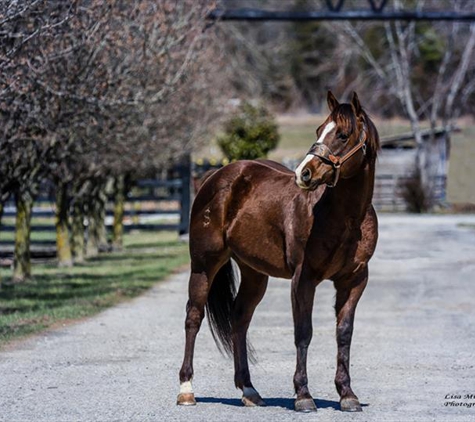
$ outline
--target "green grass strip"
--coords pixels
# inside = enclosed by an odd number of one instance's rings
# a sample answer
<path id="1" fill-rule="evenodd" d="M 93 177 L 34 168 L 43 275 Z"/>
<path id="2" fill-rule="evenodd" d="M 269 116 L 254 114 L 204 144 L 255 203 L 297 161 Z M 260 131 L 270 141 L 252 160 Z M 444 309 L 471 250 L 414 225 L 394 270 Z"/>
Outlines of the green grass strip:
<path id="1" fill-rule="evenodd" d="M 179 240 L 176 233 L 160 232 L 162 233 L 140 233 L 126 234 L 124 240 L 125 248 L 123 252 L 106 253 L 72 268 L 58 268 L 54 263 L 33 265 L 33 278 L 21 284 L 8 285 L 12 272 L 4 267 L 0 271 L 3 283 L 0 292 L 0 347 L 10 341 L 45 329 L 57 324 L 90 316 L 130 298 L 136 297 L 189 261 L 187 243 Z"/>

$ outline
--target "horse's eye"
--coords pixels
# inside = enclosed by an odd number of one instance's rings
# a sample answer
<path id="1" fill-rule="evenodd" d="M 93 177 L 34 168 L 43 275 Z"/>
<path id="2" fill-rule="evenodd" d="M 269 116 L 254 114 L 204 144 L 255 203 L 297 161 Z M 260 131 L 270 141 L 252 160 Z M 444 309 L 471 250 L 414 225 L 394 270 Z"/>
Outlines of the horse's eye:
<path id="1" fill-rule="evenodd" d="M 349 136 L 348 134 L 344 133 L 339 133 L 337 136 L 337 138 L 343 142 L 346 142 L 348 140 Z"/>

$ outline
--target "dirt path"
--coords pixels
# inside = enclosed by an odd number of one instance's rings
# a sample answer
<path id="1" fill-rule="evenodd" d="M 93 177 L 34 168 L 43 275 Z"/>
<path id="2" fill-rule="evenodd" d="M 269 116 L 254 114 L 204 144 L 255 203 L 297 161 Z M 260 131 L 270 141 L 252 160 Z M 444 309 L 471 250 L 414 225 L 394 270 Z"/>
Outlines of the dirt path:
<path id="1" fill-rule="evenodd" d="M 457 226 L 461 222 L 475 224 L 475 216 L 416 217 L 380 216 L 381 228 L 379 247 L 370 267 L 370 282 L 358 308 L 352 355 L 353 388 L 365 406 L 361 414 L 344 414 L 339 411 L 338 398 L 333 383 L 336 347 L 334 339 L 333 288 L 327 281 L 318 287 L 314 318 L 314 336 L 309 355 L 310 387 L 319 408 L 317 414 L 298 414 L 292 411 L 292 380 L 295 358 L 288 280 L 273 280 L 251 326 L 250 337 L 258 353 L 259 363 L 251 369 L 255 385 L 268 404 L 268 408 L 250 409 L 241 407 L 238 392 L 234 389 L 232 363 L 218 354 L 206 325 L 198 338 L 195 365 L 195 389 L 199 404 L 194 408 L 177 408 L 175 402 L 178 386 L 177 374 L 182 359 L 184 306 L 186 301 L 187 274 L 180 274 L 138 299 L 105 312 L 95 318 L 21 342 L 12 349 L 0 353 L 0 421 L 263 421 L 474 421 L 475 415 L 475 230 Z M 459 395 L 462 399 L 446 399 L 446 395 Z M 465 394 L 473 394 L 473 399 L 464 399 Z"/>

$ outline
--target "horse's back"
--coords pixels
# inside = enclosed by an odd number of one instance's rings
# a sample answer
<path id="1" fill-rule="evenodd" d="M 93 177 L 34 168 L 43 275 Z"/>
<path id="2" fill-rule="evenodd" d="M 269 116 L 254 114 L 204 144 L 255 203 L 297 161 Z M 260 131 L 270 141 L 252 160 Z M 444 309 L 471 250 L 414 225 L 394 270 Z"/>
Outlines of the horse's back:
<path id="1" fill-rule="evenodd" d="M 194 202 L 198 204 L 204 201 L 208 201 L 212 197 L 221 196 L 226 193 L 232 193 L 243 198 L 250 188 L 258 190 L 264 185 L 271 183 L 285 188 L 286 191 L 290 191 L 294 193 L 300 193 L 297 187 L 294 183 L 294 173 L 284 166 L 276 162 L 269 160 L 241 160 L 230 164 L 208 175 L 203 181 Z M 269 189 L 274 190 L 274 188 Z"/>
<path id="2" fill-rule="evenodd" d="M 265 173 L 266 177 L 279 176 L 285 176 L 285 177 L 289 183 L 294 177 L 294 172 L 283 165 L 274 161 L 265 159 L 261 159 L 257 160 L 240 160 L 229 164 L 219 169 L 206 172 L 203 178 L 202 184 L 203 186 L 206 182 L 223 187 L 223 182 L 227 183 L 234 180 L 239 176 L 245 174 L 248 176 L 256 175 Z"/>
<path id="3" fill-rule="evenodd" d="M 260 159 L 252 162 L 250 163 L 256 163 L 273 169 L 283 173 L 292 176 L 290 177 L 295 177 L 294 172 L 282 164 L 271 160 L 264 159 Z"/>

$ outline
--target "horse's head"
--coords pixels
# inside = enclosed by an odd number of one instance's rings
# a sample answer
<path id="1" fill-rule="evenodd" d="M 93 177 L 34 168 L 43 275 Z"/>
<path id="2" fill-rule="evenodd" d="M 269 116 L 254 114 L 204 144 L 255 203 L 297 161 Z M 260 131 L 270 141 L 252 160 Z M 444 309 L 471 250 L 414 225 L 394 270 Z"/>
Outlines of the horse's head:
<path id="1" fill-rule="evenodd" d="M 340 104 L 329 90 L 327 100 L 331 113 L 320 127 L 316 131 L 317 139 L 310 149 L 305 158 L 295 170 L 296 184 L 303 189 L 313 190 L 322 183 L 331 187 L 335 186 L 340 178 L 350 178 L 355 175 L 365 161 L 368 136 L 368 119 L 360 104 L 358 96 L 354 93 L 350 104 Z"/>

